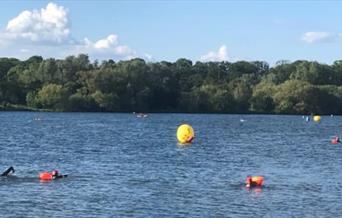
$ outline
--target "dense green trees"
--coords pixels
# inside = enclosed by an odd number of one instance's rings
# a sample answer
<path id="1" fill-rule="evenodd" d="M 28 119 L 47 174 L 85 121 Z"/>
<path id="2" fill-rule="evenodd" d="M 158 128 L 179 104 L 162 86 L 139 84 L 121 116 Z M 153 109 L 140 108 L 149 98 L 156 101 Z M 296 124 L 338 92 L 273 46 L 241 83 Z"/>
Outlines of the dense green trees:
<path id="1" fill-rule="evenodd" d="M 252 62 L 240 61 L 234 63 L 226 62 L 195 62 L 182 58 L 173 63 L 164 61 L 148 63 L 138 58 L 127 61 L 120 61 L 106 60 L 99 64 L 96 60 L 93 64 L 87 55 L 81 54 L 60 60 L 52 58 L 44 59 L 39 56 L 34 56 L 25 61 L 12 58 L 0 58 L 0 108 L 10 108 L 15 105 L 17 106 L 56 111 L 81 111 L 168 112 L 241 113 L 263 113 L 308 114 L 312 113 L 327 114 L 342 114 L 342 61 L 336 61 L 331 65 L 302 60 L 291 63 L 287 61 L 279 61 L 274 67 L 270 67 L 266 62 L 256 61 Z"/>

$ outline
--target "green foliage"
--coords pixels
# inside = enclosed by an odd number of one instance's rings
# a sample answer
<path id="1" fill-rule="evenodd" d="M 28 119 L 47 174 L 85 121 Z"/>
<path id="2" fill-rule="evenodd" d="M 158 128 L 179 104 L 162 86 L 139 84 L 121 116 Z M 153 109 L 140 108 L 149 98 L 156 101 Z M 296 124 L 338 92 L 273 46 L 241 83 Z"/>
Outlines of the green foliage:
<path id="1" fill-rule="evenodd" d="M 7 73 L 12 67 L 16 66 L 21 63 L 20 62 L 18 59 L 10 58 L 0 58 L 0 79 L 4 79 Z"/>
<path id="2" fill-rule="evenodd" d="M 52 84 L 48 84 L 44 86 L 43 86 L 34 97 L 29 95 L 27 97 L 30 101 L 33 97 L 34 101 L 33 104 L 40 105 L 44 109 L 50 109 L 59 111 L 63 111 L 67 102 L 66 103 L 67 95 L 67 90 L 60 85 Z"/>
<path id="3" fill-rule="evenodd" d="M 310 85 L 309 83 L 297 80 L 288 80 L 282 84 L 277 87 L 276 92 L 274 95 L 274 102 L 276 103 L 275 112 L 280 113 L 292 114 L 297 113 L 303 113 L 302 111 L 298 111 L 297 112 L 299 104 L 300 105 L 304 103 L 299 100 L 305 91 L 306 87 Z"/>
<path id="4" fill-rule="evenodd" d="M 76 56 L 70 56 L 60 60 L 51 58 L 45 59 L 39 56 L 34 56 L 25 61 L 11 58 L 0 58 L 0 103 L 2 109 L 21 108 L 27 107 L 57 111 L 108 111 L 169 112 L 228 113 L 267 113 L 306 114 L 312 113 L 327 114 L 342 114 L 342 60 L 337 60 L 331 65 L 321 64 L 317 62 L 303 61 L 297 61 L 292 63 L 288 61 L 279 61 L 274 67 L 270 67 L 266 62 L 258 61 L 251 62 L 239 61 L 234 63 L 226 62 L 193 62 L 189 60 L 182 58 L 173 63 L 164 61 L 159 62 L 147 63 L 142 59 L 137 58 L 127 61 L 116 62 L 109 60 L 91 63 L 88 56 L 84 54 Z"/>
<path id="5" fill-rule="evenodd" d="M 300 80 L 308 82 L 315 85 L 322 85 L 331 83 L 331 81 L 335 79 L 334 77 L 334 73 L 333 69 L 329 66 L 328 65 L 320 64 L 316 62 L 300 61 L 298 61 L 294 63 L 296 70 L 291 74 L 290 79 Z"/>
<path id="6" fill-rule="evenodd" d="M 93 97 L 89 95 L 83 95 L 80 93 L 76 93 L 68 97 L 68 111 L 98 111 L 99 109 Z"/>
<path id="7" fill-rule="evenodd" d="M 251 111 L 253 111 L 259 113 L 273 113 L 274 111 L 275 104 L 273 98 L 273 94 L 274 94 L 276 90 L 276 86 L 271 83 L 259 83 L 258 85 L 254 87 L 253 93 L 251 99 L 250 98 L 251 107 Z"/>
<path id="8" fill-rule="evenodd" d="M 107 111 L 114 111 L 118 110 L 119 106 L 119 99 L 117 95 L 111 93 L 107 94 L 105 94 L 100 91 L 96 91 L 96 92 L 92 94 L 92 96 L 94 100 L 99 106 L 102 110 Z"/>

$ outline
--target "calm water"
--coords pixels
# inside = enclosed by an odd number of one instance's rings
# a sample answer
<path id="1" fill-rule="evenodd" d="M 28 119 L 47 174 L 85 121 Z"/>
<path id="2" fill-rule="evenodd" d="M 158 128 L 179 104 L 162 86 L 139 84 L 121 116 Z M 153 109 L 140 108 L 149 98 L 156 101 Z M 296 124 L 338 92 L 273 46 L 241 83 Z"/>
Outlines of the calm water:
<path id="1" fill-rule="evenodd" d="M 137 118 L 131 114 L 1 112 L 0 117 L 1 126 L 0 137 L 0 171 L 12 165 L 16 168 L 16 178 L 0 178 L 1 217 L 253 217 L 339 217 L 342 213 L 342 144 L 334 145 L 330 144 L 330 139 L 335 135 L 341 135 L 341 125 L 342 117 L 322 117 L 322 123 L 307 123 L 299 116 L 211 115 L 157 114 L 151 114 L 146 118 Z M 188 147 L 180 147 L 177 143 L 175 137 L 177 126 L 185 122 L 192 125 L 196 133 L 195 143 Z M 69 174 L 68 178 L 46 183 L 39 182 L 37 178 L 39 171 L 58 169 L 63 173 Z M 265 176 L 265 186 L 262 190 L 258 189 L 247 190 L 243 185 L 244 179 L 249 174 L 254 175 L 259 174 Z"/>

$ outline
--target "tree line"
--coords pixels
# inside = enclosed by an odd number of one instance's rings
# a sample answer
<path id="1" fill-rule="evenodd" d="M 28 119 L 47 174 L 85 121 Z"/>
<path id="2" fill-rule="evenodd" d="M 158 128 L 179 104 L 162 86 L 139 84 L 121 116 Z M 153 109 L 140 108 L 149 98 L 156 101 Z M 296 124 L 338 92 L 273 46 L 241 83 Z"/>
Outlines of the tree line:
<path id="1" fill-rule="evenodd" d="M 112 60 L 98 61 L 91 62 L 86 54 L 81 54 L 77 56 L 69 56 L 64 59 L 44 58 L 37 56 L 33 56 L 24 61 L 13 58 L 0 58 L 0 109 L 4 110 L 19 109 L 43 109 L 53 111 L 149 112 L 219 113 L 264 113 L 287 114 L 342 114 L 342 61 L 336 61 L 330 65 L 320 63 L 313 61 L 299 60 L 294 62 L 280 61 L 271 68 L 268 63 L 262 61 L 212 62 L 194 62 L 183 58 L 173 62 L 162 61 L 158 62 L 147 62 L 138 58 L 130 60 L 116 62 Z"/>

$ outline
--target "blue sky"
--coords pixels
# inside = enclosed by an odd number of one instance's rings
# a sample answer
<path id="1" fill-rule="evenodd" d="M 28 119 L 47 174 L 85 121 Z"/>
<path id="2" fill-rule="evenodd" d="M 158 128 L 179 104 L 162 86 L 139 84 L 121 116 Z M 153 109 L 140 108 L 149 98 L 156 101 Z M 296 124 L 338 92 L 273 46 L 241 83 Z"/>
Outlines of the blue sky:
<path id="1" fill-rule="evenodd" d="M 252 61 L 257 60 L 266 61 L 272 64 L 279 60 L 288 60 L 292 61 L 301 59 L 312 60 L 330 64 L 335 60 L 342 59 L 342 15 L 341 11 L 342 2 L 336 1 L 203 1 L 92 1 L 21 1 L 0 1 L 0 56 L 9 56 L 24 59 L 34 55 L 59 58 L 80 53 L 88 53 L 92 59 L 107 59 L 122 60 L 138 57 L 153 61 L 174 61 L 180 58 L 187 58 L 196 61 L 232 61 L 243 60 Z"/>

